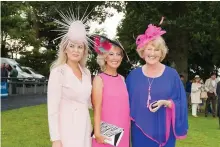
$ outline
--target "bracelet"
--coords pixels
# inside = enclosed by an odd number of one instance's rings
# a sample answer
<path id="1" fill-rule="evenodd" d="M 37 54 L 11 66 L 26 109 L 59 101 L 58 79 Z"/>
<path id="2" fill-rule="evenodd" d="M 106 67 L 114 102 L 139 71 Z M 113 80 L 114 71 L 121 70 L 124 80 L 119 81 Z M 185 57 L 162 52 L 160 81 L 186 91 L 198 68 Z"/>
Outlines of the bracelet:
<path id="1" fill-rule="evenodd" d="M 165 100 L 164 107 L 165 107 L 169 106 L 167 104 L 167 100 Z"/>

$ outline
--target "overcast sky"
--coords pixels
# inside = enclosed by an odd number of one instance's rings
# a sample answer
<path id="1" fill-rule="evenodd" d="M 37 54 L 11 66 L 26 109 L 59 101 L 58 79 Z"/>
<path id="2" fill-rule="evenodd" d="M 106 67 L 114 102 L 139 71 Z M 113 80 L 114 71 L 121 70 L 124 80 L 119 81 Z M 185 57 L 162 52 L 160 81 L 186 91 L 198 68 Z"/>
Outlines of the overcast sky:
<path id="1" fill-rule="evenodd" d="M 122 13 L 118 13 L 115 9 L 111 8 L 107 11 L 110 11 L 114 13 L 115 14 L 111 17 L 110 18 L 106 18 L 105 22 L 99 25 L 97 22 L 91 22 L 91 27 L 90 32 L 94 32 L 96 30 L 94 29 L 99 29 L 104 28 L 104 29 L 106 32 L 109 38 L 112 38 L 110 39 L 114 38 L 116 34 L 116 30 L 118 25 L 124 16 L 124 13 L 120 12 Z"/>

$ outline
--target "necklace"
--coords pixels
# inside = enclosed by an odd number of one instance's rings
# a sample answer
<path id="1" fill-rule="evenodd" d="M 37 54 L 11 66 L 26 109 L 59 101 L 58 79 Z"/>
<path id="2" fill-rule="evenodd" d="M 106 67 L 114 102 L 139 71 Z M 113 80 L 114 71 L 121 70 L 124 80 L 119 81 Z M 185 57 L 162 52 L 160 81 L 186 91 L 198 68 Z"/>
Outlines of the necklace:
<path id="1" fill-rule="evenodd" d="M 149 85 L 148 90 L 148 94 L 147 105 L 147 109 L 149 107 L 151 98 L 151 87 L 153 83 L 154 79 L 154 77 L 150 83 L 150 81 L 148 77 L 147 76 Z"/>

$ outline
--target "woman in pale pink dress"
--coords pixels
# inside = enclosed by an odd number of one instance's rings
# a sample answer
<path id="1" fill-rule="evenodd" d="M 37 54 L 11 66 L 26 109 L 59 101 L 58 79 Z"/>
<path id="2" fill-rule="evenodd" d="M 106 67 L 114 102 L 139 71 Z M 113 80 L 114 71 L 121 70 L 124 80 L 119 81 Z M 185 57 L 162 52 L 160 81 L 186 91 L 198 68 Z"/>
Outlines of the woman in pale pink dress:
<path id="1" fill-rule="evenodd" d="M 88 53 L 88 45 L 86 36 L 86 32 L 83 24 L 79 21 L 73 21 L 70 28 L 67 33 L 62 39 L 59 47 L 59 51 L 57 60 L 52 64 L 51 69 L 48 85 L 48 117 L 49 125 L 50 139 L 52 142 L 52 147 L 91 147 L 91 122 L 88 108 L 90 100 L 92 86 L 91 83 L 91 76 L 89 70 L 85 66 L 86 61 Z"/>
<path id="2" fill-rule="evenodd" d="M 109 39 L 103 36 L 95 35 L 94 39 L 96 46 L 94 47 L 96 52 L 98 53 L 97 61 L 101 68 L 102 72 L 94 78 L 92 92 L 92 99 L 94 111 L 94 131 L 95 139 L 92 140 L 92 147 L 112 147 L 112 145 L 106 143 L 106 139 L 109 139 L 101 135 L 100 130 L 100 122 L 102 121 L 120 127 L 124 129 L 124 133 L 117 147 L 129 147 L 129 134 L 130 126 L 129 107 L 129 103 L 128 94 L 124 80 L 122 76 L 117 73 L 117 70 L 121 63 L 123 56 L 123 50 L 121 45 L 116 42 Z"/>

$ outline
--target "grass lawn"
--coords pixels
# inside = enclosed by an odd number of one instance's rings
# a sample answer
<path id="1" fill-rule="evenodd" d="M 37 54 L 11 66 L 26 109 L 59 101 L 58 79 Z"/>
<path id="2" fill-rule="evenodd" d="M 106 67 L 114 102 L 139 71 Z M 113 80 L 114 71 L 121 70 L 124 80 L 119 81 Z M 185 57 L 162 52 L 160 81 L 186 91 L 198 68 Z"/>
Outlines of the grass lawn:
<path id="1" fill-rule="evenodd" d="M 2 112 L 2 128 L 1 132 L 2 136 L 2 147 L 51 147 L 51 144 L 49 140 L 46 105 L 38 105 L 40 106 L 27 107 L 19 109 L 11 110 Z M 217 118 L 214 118 L 210 116 L 206 118 L 202 114 L 202 116 L 198 118 L 194 118 L 189 115 L 189 127 L 190 127 L 187 139 L 179 141 L 177 141 L 177 147 L 220 147 L 220 131 L 218 128 L 218 122 Z"/>

